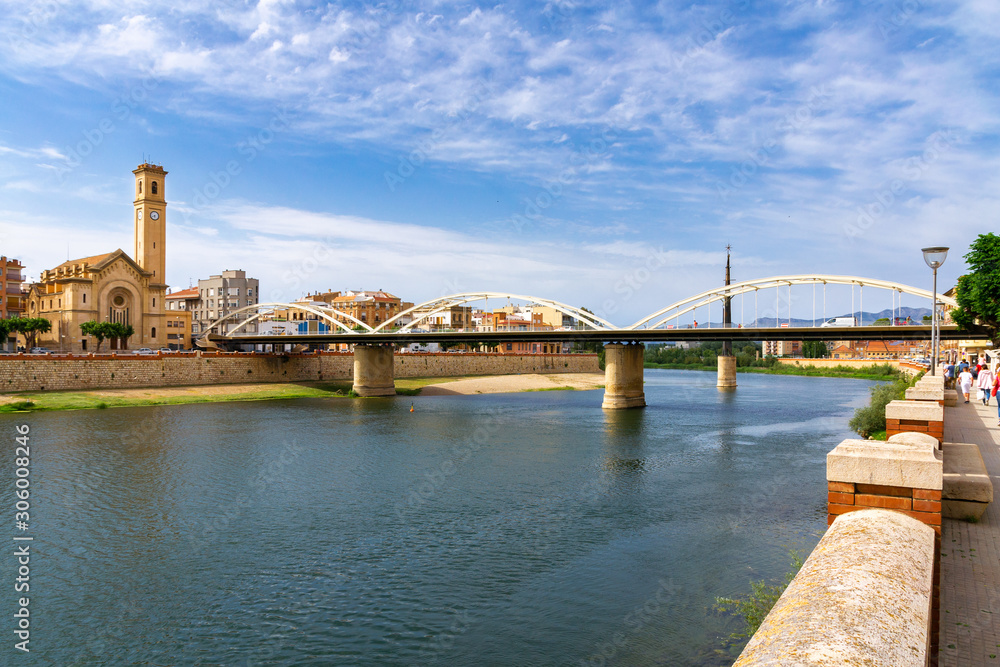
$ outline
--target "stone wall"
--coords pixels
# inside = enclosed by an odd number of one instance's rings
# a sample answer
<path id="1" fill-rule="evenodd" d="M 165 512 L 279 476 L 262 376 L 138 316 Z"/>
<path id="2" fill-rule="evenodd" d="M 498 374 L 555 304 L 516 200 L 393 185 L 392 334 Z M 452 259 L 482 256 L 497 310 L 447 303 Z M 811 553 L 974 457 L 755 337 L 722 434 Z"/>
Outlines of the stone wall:
<path id="1" fill-rule="evenodd" d="M 935 534 L 931 527 L 895 511 L 867 509 L 840 516 L 831 526 L 746 647 L 733 667 L 759 667 L 779 665 L 868 665 L 872 667 L 926 667 L 932 654 L 931 642 L 935 629 L 932 620 L 932 585 L 935 567 Z"/>
<path id="2" fill-rule="evenodd" d="M 0 392 L 51 390 L 74 390 L 243 383 L 252 382 L 294 382 L 328 380 L 349 380 L 353 377 L 353 353 L 327 353 L 277 356 L 239 353 L 205 353 L 199 355 L 99 356 L 65 356 L 5 355 L 0 358 Z M 599 372 L 597 354 L 545 355 L 515 355 L 436 353 L 407 353 L 394 355 L 395 378 L 535 373 Z"/>

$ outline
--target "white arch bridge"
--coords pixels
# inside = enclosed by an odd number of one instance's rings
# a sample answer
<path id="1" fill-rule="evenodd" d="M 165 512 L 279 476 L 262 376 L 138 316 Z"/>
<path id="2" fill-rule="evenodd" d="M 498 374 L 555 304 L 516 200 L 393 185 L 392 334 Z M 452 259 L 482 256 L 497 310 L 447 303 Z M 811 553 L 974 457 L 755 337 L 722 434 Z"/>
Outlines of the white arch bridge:
<path id="1" fill-rule="evenodd" d="M 788 275 L 744 281 L 708 290 L 668 305 L 625 327 L 618 326 L 590 311 L 546 298 L 502 292 L 471 292 L 444 296 L 418 304 L 374 326 L 342 311 L 315 302 L 261 303 L 235 310 L 209 324 L 196 343 L 202 347 L 225 347 L 241 344 L 291 343 L 314 345 L 333 343 L 372 344 L 426 342 L 584 341 L 621 342 L 750 340 L 920 340 L 930 338 L 930 325 L 918 324 L 896 325 L 896 314 L 902 310 L 902 296 L 914 297 L 929 306 L 934 295 L 928 290 L 889 281 L 852 276 L 824 275 Z M 458 306 L 483 301 L 487 310 L 491 299 L 504 303 L 517 302 L 527 305 L 547 307 L 568 317 L 574 324 L 568 327 L 521 328 L 497 331 L 482 327 L 443 327 L 431 324 Z M 865 288 L 881 296 L 884 311 L 887 292 L 893 315 L 890 326 L 848 326 L 832 328 L 820 326 L 827 318 L 827 289 L 830 285 L 851 287 L 851 318 L 863 312 Z M 246 332 L 249 325 L 267 319 L 280 309 L 293 309 L 308 313 L 327 325 L 331 332 L 305 333 L 279 337 Z M 971 338 L 976 332 L 960 331 L 953 325 L 942 325 L 941 338 Z M 712 323 L 713 313 L 721 321 L 725 301 L 729 300 L 732 324 Z M 708 322 L 695 326 L 686 322 L 690 316 L 696 321 L 700 310 Z M 956 301 L 938 294 L 938 304 L 955 307 Z M 798 308 L 798 326 L 792 326 L 792 308 Z"/>

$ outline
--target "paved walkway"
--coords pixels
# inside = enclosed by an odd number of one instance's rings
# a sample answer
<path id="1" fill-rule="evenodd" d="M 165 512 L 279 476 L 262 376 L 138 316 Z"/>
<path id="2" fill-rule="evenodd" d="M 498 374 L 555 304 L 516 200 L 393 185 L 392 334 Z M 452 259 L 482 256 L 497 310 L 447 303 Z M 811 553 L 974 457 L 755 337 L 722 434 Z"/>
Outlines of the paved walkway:
<path id="1" fill-rule="evenodd" d="M 960 402 L 955 408 L 946 408 L 945 425 L 945 441 L 978 444 L 994 486 L 995 498 L 980 521 L 974 524 L 958 520 L 944 519 L 942 534 L 940 667 L 1000 666 L 1000 431 L 995 398 L 988 407 L 974 401 L 967 404 Z"/>

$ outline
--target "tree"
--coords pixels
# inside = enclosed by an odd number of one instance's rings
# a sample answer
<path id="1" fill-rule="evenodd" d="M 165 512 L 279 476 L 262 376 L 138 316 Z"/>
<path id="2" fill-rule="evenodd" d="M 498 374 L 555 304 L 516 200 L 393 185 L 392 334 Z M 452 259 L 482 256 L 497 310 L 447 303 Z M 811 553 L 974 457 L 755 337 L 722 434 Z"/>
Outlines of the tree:
<path id="1" fill-rule="evenodd" d="M 891 324 L 890 319 L 886 317 L 882 318 L 879 318 L 874 321 L 873 326 L 887 326 Z"/>
<path id="2" fill-rule="evenodd" d="M 825 342 L 821 341 L 805 341 L 802 345 L 802 350 L 804 358 L 821 358 L 829 356 L 829 352 Z"/>
<path id="3" fill-rule="evenodd" d="M 105 339 L 111 337 L 109 327 L 110 323 L 91 320 L 80 324 L 82 334 L 96 338 L 97 342 L 96 352 L 100 352 L 101 345 Z"/>
<path id="4" fill-rule="evenodd" d="M 22 334 L 25 338 L 27 348 L 30 349 L 36 346 L 38 333 L 48 333 L 52 326 L 50 321 L 44 318 L 23 318 L 19 317 L 9 319 L 10 330 Z"/>
<path id="5" fill-rule="evenodd" d="M 961 329 L 972 329 L 978 326 L 984 329 L 995 347 L 1000 347 L 1000 236 L 991 233 L 981 235 L 974 241 L 965 257 L 970 272 L 959 278 L 956 297 L 958 306 L 951 314 L 953 320 Z"/>

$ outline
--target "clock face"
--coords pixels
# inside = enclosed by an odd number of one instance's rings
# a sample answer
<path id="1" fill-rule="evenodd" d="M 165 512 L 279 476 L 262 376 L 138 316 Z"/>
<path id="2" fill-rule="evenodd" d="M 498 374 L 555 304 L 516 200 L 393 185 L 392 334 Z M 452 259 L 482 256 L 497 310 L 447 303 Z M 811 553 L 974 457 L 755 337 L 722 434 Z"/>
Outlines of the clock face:
<path id="1" fill-rule="evenodd" d="M 158 212 L 154 210 L 155 211 L 151 211 L 150 216 L 151 219 L 155 221 L 159 219 L 159 214 Z"/>

